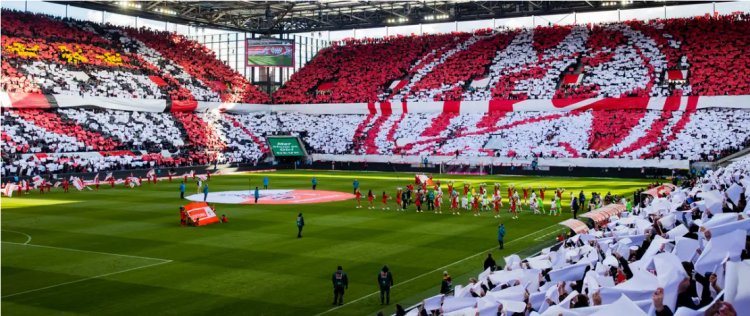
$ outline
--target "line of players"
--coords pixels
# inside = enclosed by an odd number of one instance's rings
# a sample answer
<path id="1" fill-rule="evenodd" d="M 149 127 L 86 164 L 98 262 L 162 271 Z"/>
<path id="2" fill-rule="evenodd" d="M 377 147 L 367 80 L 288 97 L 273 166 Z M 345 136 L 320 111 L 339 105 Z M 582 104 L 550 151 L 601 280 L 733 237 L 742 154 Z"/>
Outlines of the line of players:
<path id="1" fill-rule="evenodd" d="M 495 218 L 499 217 L 500 211 L 503 206 L 503 201 L 500 184 L 495 182 L 493 194 L 490 196 L 485 183 L 479 184 L 478 191 L 468 183 L 464 183 L 462 193 L 455 189 L 453 182 L 448 182 L 447 187 L 450 204 L 450 210 L 453 215 L 460 215 L 461 210 L 471 211 L 474 216 L 479 216 L 482 211 L 494 211 Z M 409 205 L 414 204 L 416 208 L 416 212 L 433 211 L 437 214 L 442 214 L 442 207 L 444 199 L 443 190 L 439 181 L 429 188 L 426 182 L 415 186 L 411 184 L 407 185 L 405 190 L 400 187 L 396 190 L 395 211 L 406 211 Z M 566 189 L 557 188 L 552 197 L 549 212 L 544 210 L 544 202 L 546 187 L 539 189 L 539 196 L 535 190 L 529 187 L 521 188 L 523 195 L 522 199 L 516 187 L 512 185 L 507 188 L 509 200 L 508 211 L 513 214 L 512 219 L 518 219 L 518 212 L 523 211 L 524 204 L 535 214 L 560 215 L 562 207 L 562 194 Z M 391 210 L 388 201 L 392 199 L 384 190 L 381 196 L 382 210 Z M 370 189 L 367 194 L 368 209 L 376 209 L 375 202 L 375 193 Z M 355 194 L 357 204 L 356 208 L 362 208 L 362 192 L 357 187 Z"/>

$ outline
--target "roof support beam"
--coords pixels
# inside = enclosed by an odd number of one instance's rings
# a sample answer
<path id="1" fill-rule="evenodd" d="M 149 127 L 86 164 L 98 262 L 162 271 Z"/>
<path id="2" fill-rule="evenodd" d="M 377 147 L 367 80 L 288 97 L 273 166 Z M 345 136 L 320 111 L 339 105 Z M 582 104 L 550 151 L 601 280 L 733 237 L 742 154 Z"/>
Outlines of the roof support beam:
<path id="1" fill-rule="evenodd" d="M 372 22 L 368 20 L 357 16 L 356 15 L 342 12 L 339 13 L 342 15 L 347 16 L 360 21 L 369 23 Z"/>
<path id="2" fill-rule="evenodd" d="M 215 23 L 226 14 L 225 11 L 221 11 L 219 12 L 209 19 L 212 23 Z"/>
<path id="3" fill-rule="evenodd" d="M 441 14 L 443 14 L 448 15 L 449 13 L 436 7 L 434 7 L 425 3 L 424 7 L 425 7 Z"/>
<path id="4" fill-rule="evenodd" d="M 476 2 L 475 4 L 481 8 L 486 10 L 489 13 L 494 13 L 494 10 L 486 6 L 481 2 Z"/>
<path id="5" fill-rule="evenodd" d="M 196 9 L 196 7 L 192 7 L 192 6 L 187 8 L 181 12 L 178 13 L 181 15 L 186 15 L 190 13 Z"/>
<path id="6" fill-rule="evenodd" d="M 154 1 L 145 7 L 146 10 L 151 10 L 153 9 L 161 3 L 163 1 Z"/>
<path id="7" fill-rule="evenodd" d="M 291 3 L 288 7 L 285 8 L 281 15 L 274 17 L 271 24 L 266 30 L 270 30 L 274 29 L 295 6 L 295 3 Z"/>
<path id="8" fill-rule="evenodd" d="M 325 24 L 331 26 L 336 26 L 335 24 L 325 21 L 309 17 L 303 16 L 300 17 L 300 18 L 309 20 L 323 24 Z"/>

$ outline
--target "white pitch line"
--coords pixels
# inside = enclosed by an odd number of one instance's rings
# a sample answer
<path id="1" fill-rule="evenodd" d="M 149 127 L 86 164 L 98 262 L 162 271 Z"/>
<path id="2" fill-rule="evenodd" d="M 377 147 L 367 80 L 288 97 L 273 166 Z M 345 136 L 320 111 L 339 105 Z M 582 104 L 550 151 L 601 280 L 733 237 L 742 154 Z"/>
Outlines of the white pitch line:
<path id="1" fill-rule="evenodd" d="M 40 288 L 29 290 L 2 296 L 3 299 L 15 296 L 44 290 L 62 286 L 87 281 L 93 279 L 100 278 L 132 271 L 146 268 L 164 264 L 171 262 L 173 260 L 168 260 L 138 267 L 128 269 L 120 271 L 108 273 L 81 279 L 62 283 L 57 284 Z M 157 259 L 160 260 L 165 260 L 163 259 Z"/>
<path id="2" fill-rule="evenodd" d="M 1 230 L 4 232 L 8 232 L 15 233 L 23 235 L 27 237 L 27 240 L 23 243 L 21 244 L 25 245 L 29 244 L 29 243 L 32 239 L 32 237 L 28 234 L 22 232 L 10 230 Z"/>
<path id="3" fill-rule="evenodd" d="M 2 243 L 33 247 L 55 249 L 87 253 L 91 253 L 116 256 L 143 259 L 161 261 L 164 263 L 168 262 L 172 262 L 172 260 L 159 258 L 148 257 L 131 255 L 111 253 L 94 251 L 77 249 L 43 245 L 23 243 L 19 243 L 2 241 Z"/>
<path id="4" fill-rule="evenodd" d="M 559 232 L 556 230 L 557 231 L 553 231 L 542 236 L 538 237 L 533 240 L 538 241 L 539 241 L 547 237 L 555 234 Z"/>
<path id="5" fill-rule="evenodd" d="M 444 266 L 422 274 L 402 282 L 396 284 L 392 287 L 394 288 L 400 285 L 408 283 L 415 280 L 437 272 L 446 269 L 446 268 L 473 258 L 493 250 L 498 247 L 493 247 L 489 249 L 446 265 Z M 353 301 L 347 303 L 327 310 L 315 315 L 316 316 L 323 315 L 346 306 L 357 302 L 372 296 L 381 293 L 377 291 L 359 298 Z M 553 227 L 559 224 L 554 224 L 540 230 L 533 232 L 522 237 L 511 241 L 504 244 L 507 245 L 511 244 L 517 241 L 525 239 L 529 237 L 545 231 L 552 227 Z"/>

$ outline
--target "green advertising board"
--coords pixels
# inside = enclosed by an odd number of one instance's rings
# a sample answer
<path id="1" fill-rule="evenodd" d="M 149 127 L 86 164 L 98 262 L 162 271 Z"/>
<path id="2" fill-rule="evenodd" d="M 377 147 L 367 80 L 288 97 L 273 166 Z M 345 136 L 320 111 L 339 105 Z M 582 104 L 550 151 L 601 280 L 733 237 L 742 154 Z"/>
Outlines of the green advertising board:
<path id="1" fill-rule="evenodd" d="M 268 137 L 267 139 L 272 152 L 274 156 L 305 156 L 305 152 L 302 147 L 297 137 L 290 136 L 286 137 Z"/>

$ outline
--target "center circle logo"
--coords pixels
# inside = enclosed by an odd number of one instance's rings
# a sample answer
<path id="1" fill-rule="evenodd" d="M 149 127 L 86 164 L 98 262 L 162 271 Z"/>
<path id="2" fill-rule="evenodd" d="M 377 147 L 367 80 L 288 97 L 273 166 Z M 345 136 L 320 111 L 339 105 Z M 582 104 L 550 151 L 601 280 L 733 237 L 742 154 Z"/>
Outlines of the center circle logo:
<path id="1" fill-rule="evenodd" d="M 354 198 L 353 194 L 342 192 L 318 190 L 297 190 L 290 189 L 286 190 L 259 190 L 259 196 L 257 204 L 306 204 L 332 202 L 346 200 Z M 209 192 L 206 198 L 206 202 L 210 203 L 231 204 L 255 204 L 255 194 L 254 190 L 242 190 L 238 191 L 229 191 Z M 192 201 L 204 201 L 204 195 L 201 193 L 188 196 L 185 198 Z"/>

